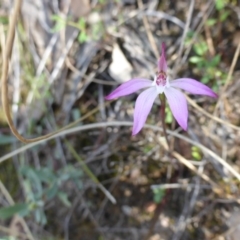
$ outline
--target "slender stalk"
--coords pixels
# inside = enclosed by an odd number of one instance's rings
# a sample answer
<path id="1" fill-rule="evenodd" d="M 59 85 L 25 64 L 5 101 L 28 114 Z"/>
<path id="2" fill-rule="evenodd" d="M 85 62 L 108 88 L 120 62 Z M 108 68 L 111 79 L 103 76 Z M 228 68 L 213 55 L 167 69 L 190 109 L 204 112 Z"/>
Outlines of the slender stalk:
<path id="1" fill-rule="evenodd" d="M 162 123 L 163 133 L 167 143 L 169 150 L 170 148 L 169 149 L 170 146 L 169 141 L 167 137 L 166 125 L 165 120 L 165 113 L 166 103 L 166 99 L 164 94 L 160 94 L 162 95 L 159 95 L 160 103 L 161 101 L 160 115 Z"/>

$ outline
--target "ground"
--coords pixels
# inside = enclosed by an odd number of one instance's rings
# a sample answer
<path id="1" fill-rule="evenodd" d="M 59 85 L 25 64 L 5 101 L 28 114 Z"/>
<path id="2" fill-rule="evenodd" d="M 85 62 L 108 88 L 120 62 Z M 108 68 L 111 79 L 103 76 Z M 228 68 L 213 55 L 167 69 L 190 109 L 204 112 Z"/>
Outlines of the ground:
<path id="1" fill-rule="evenodd" d="M 159 1 L 129 0 L 91 0 L 52 1 L 42 0 L 30 1 L 24 0 L 22 4 L 19 19 L 15 27 L 15 36 L 8 75 L 8 98 L 12 118 L 18 132 L 26 138 L 34 138 L 59 130 L 57 134 L 36 143 L 24 144 L 13 135 L 6 120 L 4 108 L 0 112 L 0 239 L 58 240 L 62 239 L 101 240 L 166 240 L 215 239 L 238 240 L 240 224 L 239 213 L 240 145 L 240 82 L 240 1 L 220 0 Z M 143 130 L 136 136 L 131 135 L 134 107 L 138 93 L 107 102 L 104 97 L 122 83 L 137 77 L 153 79 L 157 69 L 157 63 L 163 42 L 165 42 L 170 78 L 190 77 L 202 82 L 219 94 L 217 99 L 187 94 L 189 112 L 188 131 L 183 131 L 175 121 L 167 104 L 165 122 L 169 147 L 162 131 L 161 110 L 160 100 L 156 99 Z M 3 0 L 0 4 L 1 55 L 6 49 L 12 9 L 16 1 Z M 1 74 L 3 75 L 3 59 L 1 59 Z"/>

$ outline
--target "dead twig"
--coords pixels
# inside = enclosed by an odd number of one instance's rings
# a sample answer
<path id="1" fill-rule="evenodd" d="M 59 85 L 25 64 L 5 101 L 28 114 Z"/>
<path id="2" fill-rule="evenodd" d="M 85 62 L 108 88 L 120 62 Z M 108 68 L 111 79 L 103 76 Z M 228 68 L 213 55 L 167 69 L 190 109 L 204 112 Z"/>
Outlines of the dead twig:
<path id="1" fill-rule="evenodd" d="M 215 116 L 219 107 L 221 102 L 225 99 L 226 95 L 225 97 L 225 92 L 227 88 L 231 82 L 232 75 L 238 59 L 240 51 L 240 42 L 239 42 L 233 58 L 228 74 L 226 81 L 219 95 L 219 97 L 215 107 L 213 115 Z M 210 127 L 211 128 L 212 123 L 211 121 L 209 125 Z"/>
<path id="2" fill-rule="evenodd" d="M 157 46 L 152 33 L 146 16 L 144 14 L 143 16 L 143 22 L 145 29 L 147 33 L 148 39 L 151 45 L 153 51 L 157 60 L 159 57 L 158 47 Z M 138 5 L 139 9 L 143 10 L 144 8 L 142 0 L 138 0 Z"/>
<path id="3" fill-rule="evenodd" d="M 91 129 L 104 127 L 115 126 L 131 126 L 134 124 L 131 122 L 125 122 L 127 121 L 120 122 L 116 121 L 114 122 L 105 122 L 89 124 L 69 129 L 67 129 L 56 134 L 46 139 L 41 140 L 41 141 L 29 144 L 18 149 L 0 158 L 0 163 L 1 163 L 7 159 L 20 153 L 39 144 L 43 143 L 56 137 L 63 136 L 73 133 L 75 133 L 78 131 L 83 131 Z M 199 148 L 204 152 L 215 159 L 217 161 L 230 172 L 239 180 L 240 180 L 240 174 L 229 164 L 215 153 L 203 145 L 197 142 L 192 140 L 187 137 L 177 133 L 173 131 L 167 130 L 168 134 L 183 140 Z M 155 131 L 162 131 L 162 128 L 155 126 L 147 124 L 146 123 L 143 127 L 151 129 Z M 88 117 L 90 113 L 88 113 L 88 114 L 84 116 L 84 119 Z M 99 109 L 97 108 L 93 110 L 91 111 L 96 111 Z M 208 181 L 207 178 L 202 178 L 207 181 Z M 179 157 L 176 154 L 175 157 Z"/>
<path id="4" fill-rule="evenodd" d="M 189 7 L 187 19 L 184 29 L 181 41 L 178 53 L 177 56 L 178 54 L 178 60 L 175 62 L 174 69 L 178 66 L 179 66 L 179 65 L 181 58 L 182 53 L 185 40 L 186 36 L 187 36 L 187 32 L 188 32 L 192 17 L 193 9 L 194 11 L 195 0 L 190 0 L 190 7 Z"/>

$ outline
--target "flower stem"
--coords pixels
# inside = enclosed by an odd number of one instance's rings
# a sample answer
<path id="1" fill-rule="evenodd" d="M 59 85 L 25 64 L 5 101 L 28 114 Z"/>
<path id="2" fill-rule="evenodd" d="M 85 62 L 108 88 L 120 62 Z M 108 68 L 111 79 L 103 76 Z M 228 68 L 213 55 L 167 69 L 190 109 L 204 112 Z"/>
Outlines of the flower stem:
<path id="1" fill-rule="evenodd" d="M 160 114 L 162 123 L 163 133 L 167 143 L 169 150 L 170 145 L 167 137 L 166 127 L 165 118 L 165 113 L 166 103 L 166 99 L 164 94 L 160 94 L 162 95 L 159 95 L 159 98 L 161 103 Z"/>

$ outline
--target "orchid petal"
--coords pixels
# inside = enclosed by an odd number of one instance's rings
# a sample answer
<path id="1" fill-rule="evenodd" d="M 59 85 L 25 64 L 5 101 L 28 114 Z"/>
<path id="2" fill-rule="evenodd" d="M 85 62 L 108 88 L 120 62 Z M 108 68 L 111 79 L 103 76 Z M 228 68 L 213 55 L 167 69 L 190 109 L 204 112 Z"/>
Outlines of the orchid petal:
<path id="1" fill-rule="evenodd" d="M 165 88 L 165 90 L 164 92 L 168 101 L 170 108 L 174 117 L 180 126 L 186 131 L 188 126 L 187 119 L 188 121 L 188 111 L 187 102 L 185 97 L 183 94 L 183 93 L 176 89 L 169 87 L 170 88 Z"/>
<path id="2" fill-rule="evenodd" d="M 124 96 L 128 95 L 137 91 L 143 88 L 150 87 L 152 83 L 152 81 L 147 79 L 143 79 L 137 78 L 128 81 L 122 84 L 111 93 L 107 96 L 104 98 L 107 100 L 109 100 Z"/>
<path id="3" fill-rule="evenodd" d="M 142 92 L 138 97 L 136 101 L 134 112 L 134 122 L 133 126 L 132 135 L 136 135 L 142 128 L 146 121 L 147 117 L 158 94 L 156 88 L 154 87 L 152 87 Z"/>
<path id="4" fill-rule="evenodd" d="M 167 65 L 165 51 L 165 43 L 162 43 L 162 50 L 160 58 L 158 62 L 158 65 L 159 71 L 162 71 L 166 73 L 167 71 Z"/>
<path id="5" fill-rule="evenodd" d="M 209 87 L 196 80 L 188 78 L 181 78 L 170 82 L 170 84 L 172 87 L 176 87 L 185 90 L 190 93 L 195 94 L 204 95 L 209 96 L 214 98 L 218 97 L 216 93 L 212 91 Z"/>

